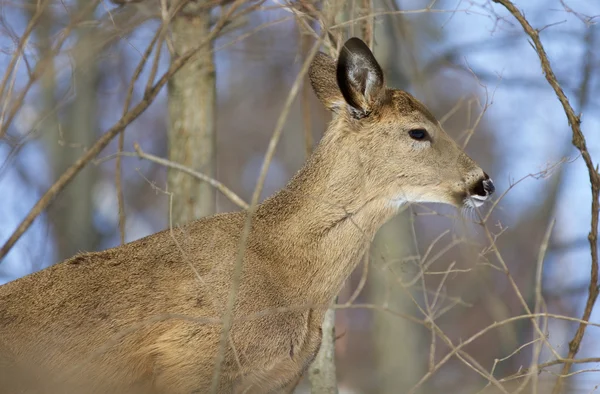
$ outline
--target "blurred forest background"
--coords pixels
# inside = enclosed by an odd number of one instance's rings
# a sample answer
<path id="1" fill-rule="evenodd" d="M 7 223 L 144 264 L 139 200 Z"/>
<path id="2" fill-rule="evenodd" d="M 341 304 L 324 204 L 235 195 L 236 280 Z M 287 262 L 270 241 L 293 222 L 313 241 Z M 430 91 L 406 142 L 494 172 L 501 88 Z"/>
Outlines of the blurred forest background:
<path id="1" fill-rule="evenodd" d="M 493 203 L 478 214 L 464 215 L 452 208 L 435 205 L 412 205 L 380 231 L 364 265 L 359 266 L 340 295 L 336 318 L 336 365 L 340 393 L 402 393 L 551 392 L 585 308 L 590 282 L 590 177 L 579 152 L 571 143 L 572 133 L 562 106 L 545 78 L 533 42 L 506 7 L 489 0 L 266 0 L 203 0 L 177 2 L 173 0 L 0 0 L 0 192 L 1 284 L 63 260 L 78 252 L 109 248 L 207 214 L 240 208 L 215 188 L 161 162 L 160 157 L 217 179 L 249 203 L 270 141 L 280 122 L 284 127 L 260 199 L 283 187 L 322 136 L 330 116 L 317 100 L 301 70 L 319 37 L 326 37 L 322 50 L 335 52 L 334 43 L 367 33 L 390 86 L 410 91 L 433 111 L 445 128 L 492 177 L 498 189 Z M 560 85 L 580 118 L 590 154 L 598 163 L 600 152 L 600 3 L 588 0 L 522 0 L 515 3 L 540 36 Z M 600 392 L 600 328 L 589 325 L 563 387 L 567 393 Z M 39 200 L 39 216 L 9 250 L 5 244 Z M 600 313 L 596 308 L 588 320 L 600 324 Z M 309 384 L 303 380 L 297 392 L 308 392 Z"/>

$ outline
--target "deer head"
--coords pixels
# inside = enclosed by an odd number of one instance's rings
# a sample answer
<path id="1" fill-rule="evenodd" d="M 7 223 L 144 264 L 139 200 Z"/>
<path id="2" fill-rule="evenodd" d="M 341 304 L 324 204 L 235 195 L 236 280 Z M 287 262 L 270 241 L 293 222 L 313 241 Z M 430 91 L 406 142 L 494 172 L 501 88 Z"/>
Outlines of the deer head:
<path id="1" fill-rule="evenodd" d="M 495 190 L 492 180 L 447 134 L 436 119 L 424 105 L 407 92 L 386 87 L 382 70 L 372 53 L 364 42 L 357 38 L 351 38 L 344 45 L 337 61 L 322 53 L 317 54 L 309 70 L 310 81 L 318 98 L 334 115 L 329 132 L 352 134 L 369 186 L 383 193 L 390 204 L 399 206 L 406 202 L 424 202 L 445 203 L 460 207 L 480 207 Z"/>

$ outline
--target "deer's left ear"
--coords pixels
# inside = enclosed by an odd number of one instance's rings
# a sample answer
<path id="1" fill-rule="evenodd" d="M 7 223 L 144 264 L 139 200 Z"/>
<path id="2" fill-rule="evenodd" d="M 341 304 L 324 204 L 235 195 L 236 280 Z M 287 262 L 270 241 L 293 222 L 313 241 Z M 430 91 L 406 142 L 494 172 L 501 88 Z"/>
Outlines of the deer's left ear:
<path id="1" fill-rule="evenodd" d="M 383 73 L 373 54 L 365 43 L 358 38 L 355 37 L 348 40 L 344 45 L 339 56 L 336 73 L 338 86 L 350 108 L 352 115 L 357 118 L 362 118 L 368 116 L 371 112 L 376 111 L 381 104 L 384 94 L 385 89 Z"/>

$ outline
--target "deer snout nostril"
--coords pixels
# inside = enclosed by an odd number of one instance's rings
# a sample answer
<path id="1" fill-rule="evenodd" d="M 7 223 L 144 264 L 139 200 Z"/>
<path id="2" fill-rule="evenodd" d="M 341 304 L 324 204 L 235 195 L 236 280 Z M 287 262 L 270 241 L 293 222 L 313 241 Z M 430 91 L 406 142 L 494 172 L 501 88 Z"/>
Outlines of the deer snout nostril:
<path id="1" fill-rule="evenodd" d="M 472 187 L 470 191 L 470 195 L 478 196 L 486 198 L 495 192 L 495 187 L 492 180 L 484 172 L 484 178 L 480 178 Z"/>
<path id="2" fill-rule="evenodd" d="M 492 180 L 486 175 L 486 179 L 482 181 L 484 191 L 489 195 L 493 194 L 495 191 L 495 187 Z"/>

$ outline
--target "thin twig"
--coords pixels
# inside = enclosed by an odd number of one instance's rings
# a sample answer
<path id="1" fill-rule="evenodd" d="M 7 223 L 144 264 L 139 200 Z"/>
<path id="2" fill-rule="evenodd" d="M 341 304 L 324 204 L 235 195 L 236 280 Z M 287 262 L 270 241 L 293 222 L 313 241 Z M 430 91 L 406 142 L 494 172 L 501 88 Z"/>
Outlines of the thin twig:
<path id="1" fill-rule="evenodd" d="M 291 89 L 286 100 L 272 136 L 262 165 L 260 174 L 254 191 L 240 239 L 238 254 L 234 266 L 231 281 L 231 287 L 228 294 L 228 298 L 225 312 L 223 316 L 223 325 L 221 333 L 219 349 L 217 354 L 211 389 L 211 393 L 217 394 L 220 375 L 225 354 L 227 339 L 233 323 L 233 312 L 241 279 L 243 262 L 252 222 L 252 217 L 258 205 L 259 198 L 263 188 L 269 166 L 272 160 L 286 120 L 292 104 L 301 86 L 303 77 L 306 75 L 309 66 L 318 50 L 322 40 L 317 40 L 308 54 L 298 76 Z"/>
<path id="2" fill-rule="evenodd" d="M 359 282 L 356 288 L 350 297 L 343 305 L 347 306 L 353 304 L 358 297 L 362 291 L 366 283 L 368 277 L 368 273 L 370 261 L 369 256 L 369 250 L 365 251 L 365 256 L 363 260 L 363 271 L 360 278 Z"/>
<path id="3" fill-rule="evenodd" d="M 34 69 L 29 72 L 29 79 L 15 99 L 11 101 L 12 105 L 8 111 L 3 110 L 2 117 L 2 122 L 0 125 L 0 139 L 4 138 L 9 128 L 17 114 L 22 107 L 26 96 L 31 88 L 47 69 L 47 63 L 53 61 L 53 57 L 57 55 L 65 42 L 69 37 L 70 33 L 74 28 L 88 13 L 89 9 L 96 5 L 97 0 L 89 2 L 80 12 L 72 17 L 72 22 L 63 29 L 61 37 L 52 50 L 48 50 L 46 57 L 38 61 Z M 1 88 L 3 93 L 5 88 L 4 84 Z M 3 97 L 5 101 L 10 99 L 7 97 Z M 8 74 L 5 74 L 5 80 Z M 3 80 L 2 84 L 6 83 Z M 19 55 L 15 54 L 13 57 Z"/>
<path id="4" fill-rule="evenodd" d="M 374 35 L 373 18 L 368 18 L 363 20 L 361 24 L 362 29 L 362 33 L 363 39 L 368 46 L 372 49 L 374 44 Z M 368 16 L 372 14 L 372 0 L 362 0 L 361 14 Z"/>
<path id="5" fill-rule="evenodd" d="M 542 280 L 543 266 L 551 235 L 555 224 L 555 220 L 552 220 L 549 225 L 544 236 L 542 243 L 539 249 L 537 265 L 536 265 L 535 305 L 534 312 L 539 314 L 541 307 L 546 311 L 545 303 L 542 292 Z M 542 342 L 536 341 L 533 347 L 533 353 L 532 362 L 533 366 L 532 371 L 533 376 L 537 375 L 538 371 L 537 366 L 539 362 L 539 358 L 542 351 Z M 537 388 L 538 380 L 533 378 L 532 383 L 532 393 L 537 393 L 538 386 Z M 525 387 L 525 383 L 521 387 Z"/>
<path id="6" fill-rule="evenodd" d="M 125 233 L 126 221 L 124 201 L 124 197 L 122 188 L 121 159 L 120 153 L 122 153 L 124 148 L 124 134 L 125 128 L 123 132 L 119 133 L 118 147 L 117 152 L 115 170 L 115 183 L 117 191 L 119 222 L 119 231 L 121 244 L 125 244 Z M 126 115 L 129 109 L 133 95 L 135 84 L 141 74 L 141 72 L 158 40 L 165 30 L 163 24 L 162 28 L 157 29 L 155 34 L 143 55 L 141 60 L 134 71 L 124 104 L 122 116 Z M 160 47 L 160 43 L 157 47 L 157 53 L 159 53 Z"/>
<path id="7" fill-rule="evenodd" d="M 201 181 L 208 183 L 228 198 L 235 204 L 245 210 L 250 206 L 240 197 L 234 192 L 222 183 L 204 174 L 182 165 L 142 151 L 142 150 L 136 142 L 134 145 L 135 153 L 122 152 L 120 155 L 125 156 L 135 156 L 161 165 L 170 168 L 183 172 Z"/>
<path id="8" fill-rule="evenodd" d="M 311 126 L 312 120 L 311 115 L 310 102 L 311 87 L 307 77 L 305 77 L 302 89 L 301 102 L 304 133 L 305 151 L 306 159 L 310 156 L 313 146 L 312 128 Z M 305 34 L 303 26 L 299 23 L 299 30 L 301 45 L 301 49 L 303 57 L 305 56 L 309 49 L 311 39 L 309 35 Z"/>
<path id="9" fill-rule="evenodd" d="M 125 244 L 125 232 L 126 222 L 125 207 L 123 189 L 122 185 L 121 166 L 121 155 L 117 155 L 116 159 L 115 170 L 115 184 L 117 196 L 118 206 L 118 218 L 120 241 L 121 244 Z M 120 153 L 123 152 L 124 146 L 124 132 L 119 134 L 117 151 Z"/>
<path id="10" fill-rule="evenodd" d="M 338 394 L 336 374 L 335 353 L 335 309 L 330 309 L 324 314 L 321 333 L 321 344 L 313 362 L 308 371 L 311 388 L 311 392 L 326 394 Z M 344 2 L 333 0 L 327 0 L 323 2 L 321 15 L 322 39 L 328 38 L 326 47 L 328 47 L 329 54 L 335 59 L 342 39 L 339 31 L 337 35 L 329 31 L 329 26 L 334 22 L 344 6 Z M 332 306 L 337 304 L 338 298 L 336 296 L 332 302 Z"/>
<path id="11" fill-rule="evenodd" d="M 588 170 L 592 192 L 591 215 L 591 227 L 588 237 L 591 254 L 591 271 L 588 296 L 582 318 L 583 322 L 589 320 L 599 293 L 598 280 L 598 220 L 600 208 L 599 202 L 600 186 L 600 177 L 597 166 L 595 166 L 587 148 L 586 142 L 580 126 L 581 121 L 579 116 L 575 112 L 557 80 L 539 36 L 539 31 L 533 28 L 524 16 L 510 0 L 492 0 L 506 8 L 517 20 L 527 34 L 532 40 L 546 78 L 553 89 L 562 105 L 572 131 L 572 144 L 579 150 Z M 580 324 L 575 335 L 569 344 L 569 351 L 566 359 L 574 359 L 578 351 L 586 329 L 586 325 Z M 562 384 L 562 377 L 559 377 L 553 390 L 553 394 L 559 394 Z M 568 375 L 571 366 L 571 362 L 565 362 L 561 375 Z"/>
<path id="12" fill-rule="evenodd" d="M 31 34 L 37 25 L 37 23 L 44 13 L 49 0 L 45 0 L 40 4 L 38 4 L 36 11 L 30 20 L 17 45 L 16 50 L 11 59 L 7 67 L 3 78 L 0 84 L 0 98 L 3 94 L 8 80 L 13 73 L 15 67 L 23 52 Z M 5 97 L 6 101 L 9 98 Z M 1 134 L 0 138 L 2 138 Z"/>

